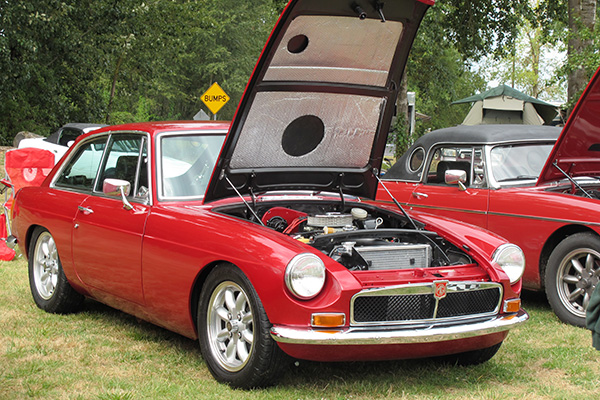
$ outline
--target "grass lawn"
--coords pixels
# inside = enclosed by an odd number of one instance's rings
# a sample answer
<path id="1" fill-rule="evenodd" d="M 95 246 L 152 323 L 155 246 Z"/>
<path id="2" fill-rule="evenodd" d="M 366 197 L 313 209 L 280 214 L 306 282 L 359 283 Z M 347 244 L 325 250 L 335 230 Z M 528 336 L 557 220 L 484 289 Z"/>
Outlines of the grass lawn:
<path id="1" fill-rule="evenodd" d="M 543 296 L 535 293 L 525 293 L 524 303 L 531 316 L 529 323 L 511 332 L 497 355 L 490 362 L 474 367 L 456 367 L 442 365 L 430 360 L 412 360 L 391 362 L 334 364 L 303 362 L 291 367 L 277 387 L 250 391 L 233 390 L 214 381 L 201 358 L 197 343 L 92 301 L 87 301 L 84 311 L 73 315 L 54 315 L 45 313 L 36 307 L 29 292 L 26 261 L 20 258 L 11 262 L 0 262 L 0 399 L 48 398 L 53 399 L 189 399 L 193 398 L 242 399 L 444 399 L 597 399 L 600 392 L 600 353 L 591 347 L 591 334 L 586 330 L 562 324 L 552 313 Z"/>

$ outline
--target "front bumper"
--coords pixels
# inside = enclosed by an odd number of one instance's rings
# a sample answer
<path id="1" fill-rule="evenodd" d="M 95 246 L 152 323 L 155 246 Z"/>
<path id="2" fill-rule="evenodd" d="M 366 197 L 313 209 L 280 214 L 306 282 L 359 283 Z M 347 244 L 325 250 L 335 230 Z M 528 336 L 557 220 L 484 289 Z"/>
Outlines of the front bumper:
<path id="1" fill-rule="evenodd" d="M 507 331 L 522 324 L 528 320 L 529 315 L 521 308 L 516 314 L 496 316 L 470 323 L 440 324 L 432 324 L 424 328 L 376 327 L 352 327 L 342 330 L 317 330 L 313 328 L 299 328 L 284 326 L 272 326 L 271 335 L 274 340 L 280 343 L 308 345 L 372 345 L 433 343 L 472 338 Z"/>

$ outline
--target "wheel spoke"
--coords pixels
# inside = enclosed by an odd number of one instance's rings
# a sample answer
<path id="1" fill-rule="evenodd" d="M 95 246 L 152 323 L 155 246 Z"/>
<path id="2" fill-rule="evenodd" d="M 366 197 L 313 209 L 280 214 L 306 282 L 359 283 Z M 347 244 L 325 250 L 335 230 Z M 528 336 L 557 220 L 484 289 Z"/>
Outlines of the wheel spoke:
<path id="1" fill-rule="evenodd" d="M 249 355 L 247 347 L 245 342 L 241 340 L 237 340 L 236 350 L 239 360 L 243 362 L 247 359 Z"/>
<path id="2" fill-rule="evenodd" d="M 253 333 L 251 330 L 247 329 L 242 332 L 242 339 L 247 343 L 251 345 L 253 342 Z"/>
<path id="3" fill-rule="evenodd" d="M 216 307 L 215 311 L 219 318 L 224 321 L 228 321 L 229 318 L 228 317 L 229 312 L 224 307 L 220 306 L 218 307 Z"/>
<path id="4" fill-rule="evenodd" d="M 580 279 L 575 276 L 570 275 L 566 275 L 562 278 L 565 283 L 571 284 L 575 284 L 579 283 Z"/>
<path id="5" fill-rule="evenodd" d="M 236 307 L 236 303 L 234 293 L 232 289 L 228 287 L 225 291 L 225 305 L 231 314 L 235 314 L 237 310 Z"/>
<path id="6" fill-rule="evenodd" d="M 224 330 L 219 331 L 216 336 L 216 340 L 219 342 L 224 343 L 229 339 L 229 333 L 227 329 L 222 329 Z"/>
<path id="7" fill-rule="evenodd" d="M 593 254 L 589 253 L 588 254 L 586 258 L 585 269 L 591 273 L 594 269 L 595 262 L 595 258 Z"/>
<path id="8" fill-rule="evenodd" d="M 583 299 L 583 306 L 586 311 L 589 304 L 591 298 L 590 293 L 586 292 Z"/>
<path id="9" fill-rule="evenodd" d="M 225 358 L 226 358 L 228 362 L 232 363 L 235 361 L 235 357 L 237 353 L 236 351 L 237 345 L 237 338 L 234 336 L 229 342 L 226 349 L 225 354 Z"/>
<path id="10" fill-rule="evenodd" d="M 578 259 L 574 258 L 570 260 L 572 265 L 579 274 L 583 273 L 584 269 Z"/>
<path id="11" fill-rule="evenodd" d="M 577 288 L 577 289 L 570 293 L 570 294 L 568 297 L 571 302 L 575 301 L 577 298 L 585 293 L 585 290 L 581 288 Z"/>
<path id="12" fill-rule="evenodd" d="M 247 325 L 248 324 L 252 322 L 253 318 L 251 311 L 246 313 L 245 312 L 242 316 L 241 322 Z"/>
<path id="13" fill-rule="evenodd" d="M 245 309 L 244 308 L 246 302 L 246 298 L 243 292 L 240 292 L 237 297 L 236 300 L 236 309 L 237 311 L 241 311 Z"/>

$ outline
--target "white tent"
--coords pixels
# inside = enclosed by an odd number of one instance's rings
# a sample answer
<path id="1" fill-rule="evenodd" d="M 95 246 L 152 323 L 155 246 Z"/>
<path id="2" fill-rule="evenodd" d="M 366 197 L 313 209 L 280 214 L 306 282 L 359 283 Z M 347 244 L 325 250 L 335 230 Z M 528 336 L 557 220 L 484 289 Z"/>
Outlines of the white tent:
<path id="1" fill-rule="evenodd" d="M 486 92 L 453 102 L 452 104 L 473 103 L 473 106 L 463 122 L 464 125 L 490 124 L 515 124 L 538 125 L 549 124 L 556 115 L 557 111 L 556 107 L 551 104 L 542 101 L 529 96 L 515 89 L 505 85 L 502 85 Z"/>

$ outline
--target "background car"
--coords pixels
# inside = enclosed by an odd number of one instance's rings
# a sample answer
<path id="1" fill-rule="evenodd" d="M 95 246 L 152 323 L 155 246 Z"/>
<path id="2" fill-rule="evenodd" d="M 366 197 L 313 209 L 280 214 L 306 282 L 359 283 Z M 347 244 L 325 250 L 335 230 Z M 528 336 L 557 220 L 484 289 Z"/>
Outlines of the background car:
<path id="1" fill-rule="evenodd" d="M 31 293 L 38 308 L 61 314 L 79 309 L 84 295 L 198 341 L 206 364 L 217 380 L 245 388 L 272 384 L 290 357 L 318 361 L 380 360 L 444 355 L 461 364 L 477 364 L 492 358 L 511 329 L 529 319 L 519 299 L 524 262 L 522 250 L 495 234 L 459 222 L 417 213 L 413 217 L 396 206 L 382 207 L 374 202 L 379 170 L 397 94 L 397 86 L 419 22 L 431 2 L 409 1 L 387 2 L 384 10 L 359 12 L 346 0 L 291 2 L 278 23 L 256 67 L 233 122 L 174 122 L 133 124 L 103 128 L 79 138 L 40 187 L 21 188 L 13 204 L 13 230 L 22 252 L 28 256 Z M 103 149 L 101 157 L 93 157 L 97 149 Z"/>
<path id="2" fill-rule="evenodd" d="M 600 146 L 600 129 L 595 116 L 600 111 L 594 98 L 599 92 L 597 72 L 561 133 L 560 128 L 545 126 L 515 125 L 489 125 L 459 126 L 431 132 L 420 138 L 383 177 L 385 185 L 394 198 L 412 209 L 453 218 L 488 229 L 519 245 L 525 253 L 527 265 L 523 280 L 524 288 L 536 290 L 544 290 L 555 313 L 564 322 L 579 326 L 585 326 L 585 311 L 591 295 L 600 278 L 600 203 L 598 153 Z M 391 197 L 385 189 L 379 188 L 377 199 L 390 201 Z"/>
<path id="3" fill-rule="evenodd" d="M 55 156 L 56 163 L 65 154 L 69 146 L 81 135 L 108 125 L 85 123 L 69 123 L 60 128 L 48 137 L 24 138 L 15 142 L 16 147 L 21 148 L 33 147 L 51 151 Z"/>

